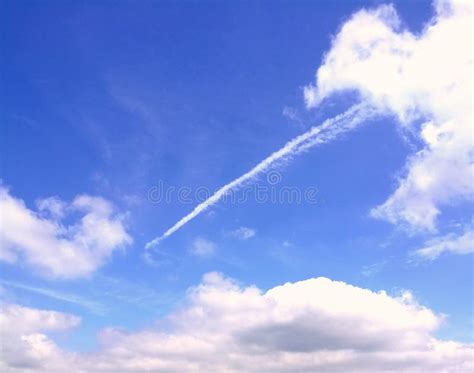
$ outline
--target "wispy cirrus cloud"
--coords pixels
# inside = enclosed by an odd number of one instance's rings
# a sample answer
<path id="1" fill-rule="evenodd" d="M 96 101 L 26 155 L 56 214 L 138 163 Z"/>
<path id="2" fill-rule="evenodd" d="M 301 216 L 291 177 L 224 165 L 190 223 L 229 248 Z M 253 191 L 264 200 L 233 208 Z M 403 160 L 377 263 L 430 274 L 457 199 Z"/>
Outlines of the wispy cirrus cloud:
<path id="1" fill-rule="evenodd" d="M 146 284 L 141 282 L 136 279 L 132 281 L 122 278 L 108 276 L 101 274 L 94 275 L 94 286 L 91 287 L 90 291 L 96 299 L 103 299 L 116 305 L 117 302 L 142 309 L 155 310 L 155 311 L 164 305 L 168 305 L 175 302 L 179 296 L 175 293 L 159 291 Z"/>
<path id="2" fill-rule="evenodd" d="M 447 235 L 431 239 L 421 248 L 411 253 L 412 257 L 415 257 L 419 259 L 430 260 L 434 260 L 444 253 L 448 253 L 462 255 L 468 254 L 474 252 L 474 230 L 470 229 L 460 234 L 451 233 Z"/>
<path id="3" fill-rule="evenodd" d="M 0 280 L 0 284 L 8 287 L 26 291 L 64 302 L 76 305 L 81 307 L 93 313 L 101 316 L 105 315 L 107 311 L 106 307 L 102 304 L 98 302 L 90 300 L 78 295 L 56 290 L 54 289 L 30 285 L 14 281 Z"/>
<path id="4" fill-rule="evenodd" d="M 240 240 L 247 240 L 255 236 L 257 232 L 256 231 L 255 229 L 248 227 L 242 226 L 240 227 L 235 229 L 229 232 L 228 233 L 229 236 L 236 238 Z"/>
<path id="5" fill-rule="evenodd" d="M 375 275 L 378 273 L 387 265 L 388 261 L 384 259 L 384 261 L 379 262 L 363 266 L 361 270 L 361 274 L 367 277 L 370 277 Z"/>
<path id="6" fill-rule="evenodd" d="M 196 237 L 193 241 L 189 250 L 192 255 L 195 255 L 201 257 L 208 257 L 212 256 L 215 252 L 217 247 L 215 243 L 214 242 L 202 237 Z"/>

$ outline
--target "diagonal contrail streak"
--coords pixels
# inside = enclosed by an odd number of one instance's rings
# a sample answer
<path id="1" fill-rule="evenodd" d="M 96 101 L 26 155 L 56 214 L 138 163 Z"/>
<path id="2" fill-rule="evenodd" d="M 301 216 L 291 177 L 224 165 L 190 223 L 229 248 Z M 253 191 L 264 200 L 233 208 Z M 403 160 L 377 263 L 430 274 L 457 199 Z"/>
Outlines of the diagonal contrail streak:
<path id="1" fill-rule="evenodd" d="M 377 113 L 375 109 L 365 104 L 358 104 L 353 106 L 343 113 L 324 121 L 322 125 L 313 127 L 306 132 L 298 136 L 287 143 L 280 149 L 276 151 L 256 165 L 256 166 L 244 174 L 220 188 L 206 200 L 196 206 L 192 211 L 177 222 L 161 235 L 146 244 L 145 248 L 149 249 L 157 245 L 164 239 L 171 235 L 208 208 L 216 203 L 229 192 L 236 190 L 246 182 L 253 179 L 263 172 L 269 169 L 275 162 L 283 160 L 288 160 L 292 157 L 313 147 L 333 140 L 343 133 L 353 129 L 370 117 Z"/>

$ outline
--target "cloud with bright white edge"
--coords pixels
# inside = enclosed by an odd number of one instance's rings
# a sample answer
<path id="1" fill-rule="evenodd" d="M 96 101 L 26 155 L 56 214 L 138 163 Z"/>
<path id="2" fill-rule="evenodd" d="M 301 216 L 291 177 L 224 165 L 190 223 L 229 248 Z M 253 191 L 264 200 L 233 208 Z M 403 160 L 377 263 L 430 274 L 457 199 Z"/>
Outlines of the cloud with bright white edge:
<path id="1" fill-rule="evenodd" d="M 442 253 L 463 254 L 474 253 L 474 230 L 468 230 L 461 234 L 456 234 L 452 233 L 445 236 L 435 238 L 427 242 L 424 247 L 413 252 L 412 255 L 421 259 L 430 260 L 436 260 Z"/>
<path id="2" fill-rule="evenodd" d="M 252 228 L 242 226 L 234 230 L 229 233 L 231 236 L 241 240 L 247 240 L 255 236 L 256 234 L 256 230 Z"/>
<path id="3" fill-rule="evenodd" d="M 321 277 L 275 287 L 265 292 L 253 286 L 244 287 L 214 271 L 205 275 L 201 284 L 188 290 L 186 303 L 158 323 L 156 327 L 135 332 L 106 328 L 98 335 L 100 348 L 92 353 L 67 352 L 60 349 L 45 333 L 77 326 L 78 319 L 68 315 L 11 305 L 2 308 L 1 318 L 2 328 L 6 325 L 20 325 L 10 330 L 8 347 L 2 353 L 2 371 L 16 371 L 29 367 L 38 371 L 66 370 L 73 365 L 76 370 L 93 371 L 200 371 L 204 372 L 217 371 L 273 372 L 278 371 L 387 371 L 473 371 L 474 346 L 435 338 L 433 334 L 443 321 L 443 317 L 416 302 L 410 292 L 394 297 L 383 291 L 377 292 Z"/>
<path id="4" fill-rule="evenodd" d="M 110 257 L 114 251 L 126 245 L 131 244 L 132 240 L 125 228 L 122 215 L 116 213 L 112 204 L 103 198 L 84 195 L 77 196 L 70 204 L 55 198 L 51 198 L 37 201 L 38 212 L 29 209 L 22 200 L 11 195 L 8 189 L 0 185 L 0 224 L 2 228 L 0 232 L 0 260 L 11 264 L 20 263 L 25 265 L 43 276 L 51 278 L 76 278 L 90 275 Z M 73 223 L 66 225 L 62 224 L 62 219 L 70 212 L 78 213 L 83 215 Z"/>
<path id="5" fill-rule="evenodd" d="M 362 100 L 397 116 L 401 127 L 405 130 L 417 133 L 424 147 L 408 159 L 405 172 L 393 194 L 382 204 L 372 210 L 372 215 L 416 230 L 435 230 L 437 217 L 442 206 L 465 200 L 472 200 L 474 190 L 472 181 L 474 176 L 472 125 L 472 72 L 473 66 L 472 47 L 473 3 L 469 0 L 437 0 L 435 4 L 435 15 L 420 34 L 414 34 L 404 29 L 393 5 L 384 5 L 372 10 L 362 10 L 354 14 L 340 29 L 316 74 L 316 83 L 306 87 L 304 92 L 307 106 L 314 107 L 335 93 L 343 91 L 357 91 Z"/>
<path id="6" fill-rule="evenodd" d="M 20 371 L 25 371 L 30 369 L 34 369 L 45 362 L 52 368 L 65 369 L 64 362 L 64 354 L 56 344 L 44 333 L 65 331 L 78 326 L 80 322 L 80 318 L 72 315 L 53 311 L 41 310 L 25 307 L 13 304 L 1 304 L 0 319 L 0 330 L 2 334 L 2 341 L 0 359 L 0 368 L 2 372 L 7 372 L 16 368 Z"/>
<path id="7" fill-rule="evenodd" d="M 202 257 L 207 257 L 212 256 L 215 252 L 216 248 L 216 244 L 213 242 L 205 238 L 201 237 L 196 237 L 193 241 L 189 251 L 190 251 L 191 254 Z"/>

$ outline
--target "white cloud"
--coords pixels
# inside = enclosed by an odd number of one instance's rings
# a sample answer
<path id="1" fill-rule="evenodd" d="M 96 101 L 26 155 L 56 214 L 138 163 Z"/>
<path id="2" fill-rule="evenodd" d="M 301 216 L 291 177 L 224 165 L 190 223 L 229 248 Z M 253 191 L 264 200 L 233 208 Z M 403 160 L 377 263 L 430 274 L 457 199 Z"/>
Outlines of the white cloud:
<path id="1" fill-rule="evenodd" d="M 379 273 L 387 264 L 387 259 L 383 261 L 379 262 L 368 265 L 366 265 L 362 267 L 361 274 L 367 277 L 370 277 L 375 275 Z"/>
<path id="2" fill-rule="evenodd" d="M 23 371 L 42 366 L 46 370 L 62 370 L 66 368 L 65 361 L 68 355 L 63 351 L 44 333 L 51 332 L 60 332 L 79 326 L 80 320 L 77 316 L 51 311 L 39 310 L 12 304 L 2 304 L 0 313 L 1 351 L 0 368 L 4 372 L 16 369 Z"/>
<path id="3" fill-rule="evenodd" d="M 282 109 L 282 114 L 287 120 L 293 124 L 297 125 L 297 126 L 302 128 L 304 127 L 303 122 L 296 108 L 289 106 L 284 106 L 283 111 Z"/>
<path id="4" fill-rule="evenodd" d="M 6 188 L 0 186 L 0 224 L 2 228 L 0 234 L 0 260 L 12 263 L 21 262 L 46 277 L 71 278 L 86 276 L 92 273 L 108 259 L 114 251 L 123 246 L 132 242 L 123 224 L 123 216 L 116 214 L 111 203 L 102 198 L 84 195 L 78 196 L 69 205 L 57 199 L 51 199 L 43 200 L 38 203 L 40 213 L 30 210 L 23 201 L 12 196 Z M 81 214 L 80 218 L 71 217 L 76 222 L 66 225 L 61 223 L 61 219 L 66 211 Z M 51 217 L 41 215 L 45 210 L 49 210 Z"/>
<path id="5" fill-rule="evenodd" d="M 472 2 L 465 0 L 455 1 L 439 1 L 435 3 L 436 15 L 418 36 L 404 29 L 393 6 L 384 5 L 372 10 L 363 10 L 356 13 L 342 26 L 316 75 L 316 84 L 305 88 L 305 97 L 308 108 L 317 105 L 326 98 L 339 91 L 356 90 L 363 100 L 397 116 L 403 129 L 416 132 L 424 145 L 422 149 L 408 159 L 404 176 L 399 181 L 398 188 L 384 203 L 373 210 L 372 215 L 397 224 L 401 223 L 415 229 L 434 230 L 441 206 L 473 197 L 472 124 Z M 417 125 L 422 120 L 422 126 Z"/>
<path id="6" fill-rule="evenodd" d="M 468 254 L 474 252 L 474 230 L 469 230 L 461 234 L 454 234 L 452 233 L 445 236 L 435 238 L 427 242 L 424 247 L 413 252 L 413 255 L 422 259 L 433 260 L 439 257 L 442 253 L 446 252 L 456 254 Z"/>
<path id="7" fill-rule="evenodd" d="M 242 226 L 230 232 L 230 235 L 238 239 L 242 240 L 246 240 L 251 238 L 255 236 L 256 234 L 256 230 L 251 228 Z"/>
<path id="8" fill-rule="evenodd" d="M 47 341 L 50 354 L 43 354 L 41 360 L 35 360 L 37 371 L 54 367 L 73 367 L 87 371 L 107 370 L 112 371 L 243 371 L 247 372 L 278 371 L 417 371 L 473 371 L 474 346 L 450 341 L 442 341 L 432 337 L 444 318 L 417 303 L 408 291 L 395 298 L 384 292 L 375 292 L 325 278 L 316 278 L 294 283 L 287 283 L 264 292 L 253 286 L 243 287 L 217 273 L 207 273 L 201 284 L 189 290 L 186 304 L 161 321 L 156 328 L 130 332 L 107 327 L 99 335 L 100 349 L 91 353 L 62 353 L 45 335 L 41 338 L 24 338 L 39 328 L 33 323 L 33 328 L 13 329 L 11 339 L 18 348 L 5 350 L 3 363 L 11 368 L 30 350 L 45 350 L 44 346 Z M 13 322 L 7 317 L 9 323 L 29 325 L 16 318 Z M 67 319 L 61 325 L 69 326 L 76 324 Z M 29 344 L 17 342 L 27 340 Z"/>
<path id="9" fill-rule="evenodd" d="M 65 211 L 67 207 L 65 203 L 57 197 L 47 197 L 49 198 L 39 199 L 36 202 L 37 207 L 39 212 L 44 212 L 48 213 L 53 218 L 57 219 L 61 219 L 65 215 Z"/>
<path id="10" fill-rule="evenodd" d="M 202 237 L 198 237 L 193 240 L 190 250 L 191 254 L 202 257 L 208 257 L 213 255 L 216 249 L 216 247 L 215 243 L 209 240 Z"/>

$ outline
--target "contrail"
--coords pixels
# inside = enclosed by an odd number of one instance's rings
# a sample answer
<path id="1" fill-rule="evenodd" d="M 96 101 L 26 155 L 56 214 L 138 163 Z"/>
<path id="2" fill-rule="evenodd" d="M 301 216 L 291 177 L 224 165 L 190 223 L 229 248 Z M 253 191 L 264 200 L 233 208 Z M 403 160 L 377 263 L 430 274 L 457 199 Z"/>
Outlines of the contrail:
<path id="1" fill-rule="evenodd" d="M 228 192 L 238 189 L 241 185 L 257 176 L 268 169 L 276 162 L 282 160 L 288 160 L 293 156 L 305 151 L 314 146 L 328 142 L 334 139 L 339 135 L 352 129 L 365 120 L 372 116 L 376 113 L 375 109 L 364 104 L 358 104 L 353 106 L 343 113 L 324 121 L 322 125 L 313 127 L 306 132 L 298 136 L 287 143 L 283 147 L 266 158 L 259 163 L 253 168 L 244 174 L 220 188 L 211 196 L 206 200 L 196 206 L 192 211 L 177 222 L 160 236 L 147 243 L 145 248 L 149 249 L 157 245 L 164 239 L 171 235 L 208 208 L 216 203 Z"/>

